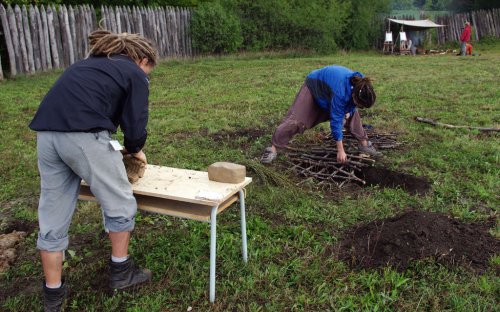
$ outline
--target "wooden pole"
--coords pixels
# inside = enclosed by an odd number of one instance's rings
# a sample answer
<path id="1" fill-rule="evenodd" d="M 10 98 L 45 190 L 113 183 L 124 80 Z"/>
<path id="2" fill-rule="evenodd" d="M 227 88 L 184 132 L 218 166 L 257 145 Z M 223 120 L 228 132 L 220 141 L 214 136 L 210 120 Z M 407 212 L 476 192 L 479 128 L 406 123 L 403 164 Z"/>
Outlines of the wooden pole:
<path id="1" fill-rule="evenodd" d="M 30 69 L 28 61 L 28 55 L 27 51 L 25 34 L 23 28 L 23 24 L 22 15 L 20 7 L 17 4 L 14 9 L 16 18 L 17 26 L 19 37 L 20 48 L 22 59 L 23 69 L 23 73 L 29 73 Z"/>
<path id="2" fill-rule="evenodd" d="M 11 35 L 7 13 L 4 6 L 0 3 L 0 17 L 2 25 L 6 43 L 9 60 L 9 64 L 10 74 L 11 77 L 15 77 L 17 75 L 16 62 L 15 52 L 14 48 L 13 39 Z"/>
<path id="3" fill-rule="evenodd" d="M 115 7 L 114 9 L 114 13 L 115 13 L 114 17 L 116 21 L 116 33 L 122 33 L 121 18 L 120 8 L 119 7 Z M 112 9 L 113 11 L 113 8 Z"/>
<path id="4" fill-rule="evenodd" d="M 62 51 L 62 55 L 64 56 L 64 68 L 68 67 L 71 63 L 70 60 L 69 45 L 68 47 L 69 41 L 68 34 L 66 30 L 66 15 L 64 11 L 64 6 L 60 4 L 58 12 L 60 31 L 60 35 Z"/>
<path id="5" fill-rule="evenodd" d="M 26 50 L 26 55 L 28 62 L 28 73 L 33 74 L 35 73 L 35 64 L 33 54 L 33 45 L 31 37 L 31 32 L 29 24 L 28 15 L 27 10 L 25 4 L 24 6 L 23 4 L 21 13 L 22 21 L 22 26 L 25 40 Z"/>
<path id="6" fill-rule="evenodd" d="M 428 118 L 416 117 L 415 120 L 419 122 L 430 124 L 436 126 L 440 126 L 446 128 L 454 129 L 458 128 L 467 129 L 471 129 L 486 132 L 496 132 L 500 131 L 500 128 L 494 128 L 478 127 L 470 126 L 454 125 L 437 122 L 435 120 Z"/>
<path id="7" fill-rule="evenodd" d="M 36 30 L 38 34 L 37 36 L 39 44 L 39 49 L 41 70 L 46 72 L 47 68 L 47 62 L 46 49 L 45 44 L 47 43 L 44 39 L 43 25 L 42 20 L 40 13 L 40 12 L 37 6 L 34 6 L 34 11 L 36 22 Z"/>
<path id="8" fill-rule="evenodd" d="M 75 36 L 74 40 L 75 46 L 75 57 L 79 60 L 83 59 L 84 55 L 82 40 L 83 36 L 84 28 L 83 30 L 84 26 L 82 19 L 82 15 L 81 6 L 75 6 L 74 8 L 75 26 Z"/>
<path id="9" fill-rule="evenodd" d="M 47 18 L 47 13 L 44 6 L 42 4 L 40 13 L 42 22 L 43 29 L 43 33 L 45 52 L 47 68 L 50 71 L 53 67 L 51 52 L 51 46 L 49 30 L 49 26 Z"/>
<path id="10" fill-rule="evenodd" d="M 73 38 L 70 24 L 69 19 L 69 14 L 67 8 L 63 4 L 62 8 L 64 17 L 64 22 L 66 37 L 66 44 L 69 54 L 69 61 L 68 66 L 73 64 L 75 62 L 75 58 L 73 44 Z"/>
<path id="11" fill-rule="evenodd" d="M 76 30 L 76 24 L 75 13 L 73 8 L 70 4 L 68 11 L 68 24 L 70 28 L 71 46 L 73 53 L 73 61 L 72 63 L 80 59 L 78 55 L 77 45 Z"/>
<path id="12" fill-rule="evenodd" d="M 111 29 L 110 27 L 109 20 L 107 14 L 107 8 L 105 6 L 101 5 L 101 12 L 102 26 L 105 30 L 109 30 Z"/>
<path id="13" fill-rule="evenodd" d="M 126 32 L 129 33 L 133 33 L 132 30 L 131 23 L 130 19 L 131 19 L 130 7 L 127 7 L 123 6 L 122 9 L 125 21 L 126 28 Z"/>
<path id="14" fill-rule="evenodd" d="M 59 13 L 54 5 L 52 6 L 53 12 L 53 21 L 55 33 L 56 46 L 58 51 L 59 57 L 60 66 L 61 68 L 65 68 L 67 66 L 65 53 L 64 52 L 62 37 L 64 31 L 61 28 L 60 18 Z"/>
<path id="15" fill-rule="evenodd" d="M 53 10 L 51 6 L 47 6 L 47 21 L 49 33 L 50 41 L 51 53 L 52 55 L 53 67 L 58 68 L 61 66 L 59 58 L 59 53 L 57 45 L 56 32 L 56 28 L 54 25 L 54 15 Z"/>
<path id="16" fill-rule="evenodd" d="M 29 13 L 30 31 L 32 35 L 32 45 L 34 64 L 34 68 L 36 72 L 38 72 L 42 70 L 40 53 L 41 51 L 40 47 L 39 32 L 38 33 L 39 25 L 37 24 L 37 20 L 34 8 L 31 4 L 29 7 Z"/>

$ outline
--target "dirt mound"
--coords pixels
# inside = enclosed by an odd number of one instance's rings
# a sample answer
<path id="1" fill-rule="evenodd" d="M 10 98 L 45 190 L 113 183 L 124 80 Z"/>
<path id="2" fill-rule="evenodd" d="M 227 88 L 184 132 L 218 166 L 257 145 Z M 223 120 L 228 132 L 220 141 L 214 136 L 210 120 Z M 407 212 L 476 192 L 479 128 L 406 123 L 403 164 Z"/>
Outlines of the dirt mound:
<path id="1" fill-rule="evenodd" d="M 431 183 L 427 179 L 409 174 L 390 170 L 384 168 L 370 167 L 364 167 L 358 176 L 365 181 L 366 181 L 367 185 L 377 185 L 383 187 L 389 187 L 394 188 L 399 187 L 411 194 L 426 194 L 431 188 Z"/>
<path id="2" fill-rule="evenodd" d="M 411 211 L 395 217 L 382 220 L 378 220 L 359 226 L 350 229 L 338 246 L 339 258 L 349 263 L 356 268 L 372 268 L 390 265 L 400 270 L 405 270 L 411 260 L 428 258 L 432 258 L 445 265 L 463 265 L 479 270 L 487 269 L 490 257 L 500 253 L 500 241 L 489 234 L 487 229 L 494 224 L 466 224 L 443 214 L 428 212 Z"/>
<path id="3" fill-rule="evenodd" d="M 26 235 L 26 232 L 19 232 L 15 231 L 8 234 L 0 234 L 0 273 L 5 272 L 15 260 L 17 256 L 16 246 L 19 242 L 23 240 Z"/>

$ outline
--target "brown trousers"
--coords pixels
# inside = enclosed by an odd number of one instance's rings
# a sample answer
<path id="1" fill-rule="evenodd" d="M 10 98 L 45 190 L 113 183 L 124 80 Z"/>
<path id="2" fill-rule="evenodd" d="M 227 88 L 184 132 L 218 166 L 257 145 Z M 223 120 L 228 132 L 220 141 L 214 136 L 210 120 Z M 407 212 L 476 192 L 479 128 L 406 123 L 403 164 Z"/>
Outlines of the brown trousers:
<path id="1" fill-rule="evenodd" d="M 316 104 L 310 91 L 306 84 L 303 84 L 294 101 L 283 120 L 274 133 L 272 137 L 272 145 L 279 149 L 285 147 L 296 134 L 303 133 L 306 129 L 310 129 L 319 124 L 320 123 L 330 120 L 330 115 Z M 345 125 L 346 129 L 359 141 L 368 139 L 367 135 L 362 125 L 358 110 L 346 121 Z"/>

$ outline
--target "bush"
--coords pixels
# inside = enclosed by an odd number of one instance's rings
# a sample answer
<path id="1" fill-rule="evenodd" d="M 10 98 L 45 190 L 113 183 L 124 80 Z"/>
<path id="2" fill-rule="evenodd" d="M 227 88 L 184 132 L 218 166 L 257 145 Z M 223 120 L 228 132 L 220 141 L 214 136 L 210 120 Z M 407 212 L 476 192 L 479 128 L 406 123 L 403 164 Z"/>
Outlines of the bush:
<path id="1" fill-rule="evenodd" d="M 237 17 L 228 12 L 221 6 L 219 2 L 203 3 L 195 9 L 192 19 L 191 26 L 191 34 L 193 42 L 193 46 L 201 52 L 220 53 L 235 52 L 241 45 L 243 40 L 241 34 L 241 28 Z"/>
<path id="2" fill-rule="evenodd" d="M 240 18 L 243 40 L 243 47 L 248 50 L 299 48 L 320 51 L 332 51 L 336 49 L 338 40 L 347 16 L 346 6 L 342 1 L 304 0 L 226 0 L 221 3 L 227 10 L 231 11 Z"/>
<path id="3" fill-rule="evenodd" d="M 387 16 L 389 10 L 390 2 L 389 0 L 351 0 L 350 3 L 349 13 L 341 41 L 343 47 L 349 49 L 366 49 L 372 47 L 377 38 L 382 38 L 383 34 L 383 25 L 384 20 L 383 16 Z"/>

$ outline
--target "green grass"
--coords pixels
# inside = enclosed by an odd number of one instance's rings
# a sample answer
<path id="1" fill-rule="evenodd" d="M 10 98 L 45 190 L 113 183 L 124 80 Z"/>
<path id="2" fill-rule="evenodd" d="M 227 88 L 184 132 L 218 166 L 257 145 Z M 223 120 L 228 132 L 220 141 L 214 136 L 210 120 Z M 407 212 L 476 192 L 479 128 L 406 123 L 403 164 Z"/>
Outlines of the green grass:
<path id="1" fill-rule="evenodd" d="M 164 62 L 153 73 L 151 83 L 149 137 L 145 150 L 151 164 L 202 170 L 215 161 L 254 162 L 269 143 L 273 131 L 287 110 L 307 73 L 334 62 L 361 71 L 375 80 L 378 102 L 371 110 L 362 113 L 363 121 L 382 131 L 397 131 L 405 144 L 402 150 L 386 152 L 387 167 L 431 178 L 434 192 L 425 196 L 413 196 L 399 189 L 366 188 L 358 192 L 335 191 L 323 192 L 307 187 L 268 184 L 250 170 L 255 179 L 248 189 L 247 208 L 249 264 L 241 263 L 238 209 L 230 209 L 219 216 L 217 256 L 217 296 L 215 304 L 208 304 L 209 230 L 208 224 L 155 215 L 139 214 L 130 248 L 138 263 L 154 270 L 153 283 L 134 292 L 111 295 L 105 291 L 105 270 L 109 254 L 109 242 L 103 234 L 99 209 L 96 204 L 80 202 L 70 230 L 71 240 L 64 273 L 72 288 L 68 311 L 186 311 L 190 306 L 195 311 L 318 311 L 322 310 L 493 311 L 498 309 L 500 292 L 499 257 L 492 258 L 493 268 L 480 274 L 457 268 L 446 268 L 429 260 L 416 262 L 406 271 L 400 272 L 390 269 L 355 271 L 326 252 L 354 224 L 392 216 L 408 208 L 447 213 L 467 222 L 482 221 L 492 216 L 498 218 L 500 179 L 500 147 L 498 134 L 485 135 L 475 131 L 446 129 L 415 122 L 415 116 L 433 118 L 448 124 L 490 127 L 500 127 L 500 90 L 498 86 L 500 66 L 500 42 L 474 46 L 482 53 L 481 57 L 429 56 L 383 56 L 377 53 L 358 53 L 321 56 L 296 56 L 273 54 L 258 54 Z M 27 126 L 44 95 L 61 73 L 57 72 L 0 82 L 0 214 L 3 226 L 12 218 L 35 223 L 39 188 L 35 135 Z M 18 260 L 10 270 L 0 276 L 0 290 L 10 292 L 0 304 L 1 311 L 37 311 L 41 301 L 40 287 L 42 271 L 35 247 L 36 231 L 22 243 Z M 232 132 L 244 129 L 266 129 L 265 135 L 254 140 L 245 138 L 215 141 L 212 136 L 220 131 Z M 492 234 L 499 236 L 498 222 Z M 312 131 L 298 139 L 306 141 Z"/>

